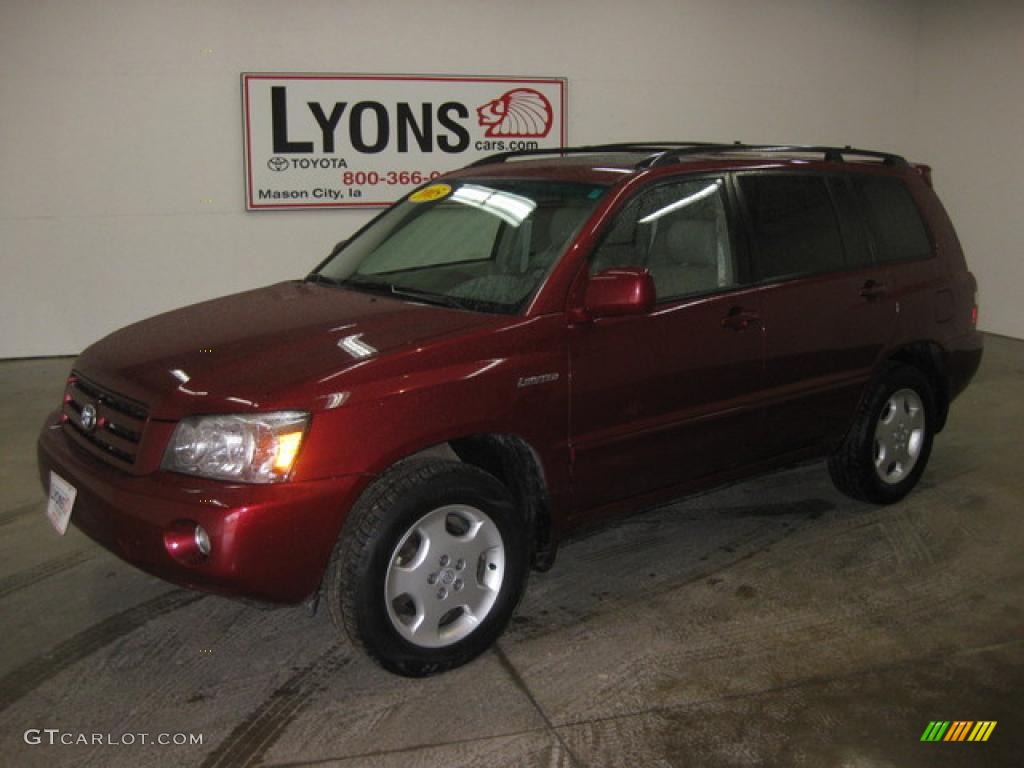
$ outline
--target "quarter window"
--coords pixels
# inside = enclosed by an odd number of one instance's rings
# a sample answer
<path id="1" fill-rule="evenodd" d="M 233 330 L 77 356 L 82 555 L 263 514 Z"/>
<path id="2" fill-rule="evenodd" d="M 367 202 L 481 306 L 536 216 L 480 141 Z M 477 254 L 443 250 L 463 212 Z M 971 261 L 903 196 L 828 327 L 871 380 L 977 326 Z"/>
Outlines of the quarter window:
<path id="1" fill-rule="evenodd" d="M 864 201 L 868 223 L 874 237 L 878 260 L 882 262 L 890 262 L 926 258 L 931 254 L 931 243 L 917 207 L 905 186 L 899 179 L 888 177 L 865 177 L 854 179 L 854 185 L 859 191 Z"/>
<path id="2" fill-rule="evenodd" d="M 844 250 L 837 219 L 824 177 L 811 175 L 782 175 L 766 174 L 741 176 L 740 183 L 757 246 L 757 272 L 761 279 L 834 271 L 845 267 Z"/>
<path id="3" fill-rule="evenodd" d="M 590 261 L 590 275 L 614 267 L 641 267 L 649 270 L 654 282 L 658 301 L 662 302 L 690 295 L 712 292 L 735 284 L 734 269 L 724 202 L 724 180 L 712 178 L 666 184 L 641 193 L 620 212 L 612 228 Z"/>

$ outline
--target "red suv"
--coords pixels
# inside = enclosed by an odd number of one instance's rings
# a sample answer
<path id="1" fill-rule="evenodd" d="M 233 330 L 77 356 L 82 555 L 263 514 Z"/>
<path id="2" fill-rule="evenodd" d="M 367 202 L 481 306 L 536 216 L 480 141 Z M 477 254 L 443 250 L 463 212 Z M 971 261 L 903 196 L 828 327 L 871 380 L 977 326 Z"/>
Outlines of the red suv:
<path id="1" fill-rule="evenodd" d="M 63 404 L 47 421 L 38 444 L 40 477 L 49 495 L 47 514 L 62 533 L 70 520 L 120 557 L 172 582 L 213 592 L 284 602 L 325 599 L 334 621 L 388 670 L 422 676 L 456 666 L 481 653 L 501 634 L 523 592 L 529 570 L 551 567 L 559 539 L 586 523 L 795 461 L 824 455 L 839 490 L 876 504 L 898 501 L 917 483 L 951 404 L 981 362 L 975 283 L 948 218 L 932 188 L 929 168 L 890 154 L 844 148 L 679 143 L 612 145 L 494 156 L 419 188 L 371 222 L 304 278 L 168 312 L 118 331 L 82 352 L 70 373 Z"/>

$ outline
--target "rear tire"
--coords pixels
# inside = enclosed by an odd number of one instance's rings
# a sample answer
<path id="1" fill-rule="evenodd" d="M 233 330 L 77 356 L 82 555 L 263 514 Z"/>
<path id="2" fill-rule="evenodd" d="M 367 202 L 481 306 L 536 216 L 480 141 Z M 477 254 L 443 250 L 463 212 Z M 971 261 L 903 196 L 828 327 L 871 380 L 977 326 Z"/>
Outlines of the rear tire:
<path id="1" fill-rule="evenodd" d="M 440 459 L 416 459 L 400 462 L 376 480 L 353 507 L 334 551 L 327 573 L 326 595 L 332 621 L 383 667 L 402 676 L 421 677 L 463 665 L 490 647 L 505 628 L 524 590 L 528 567 L 528 548 L 523 524 L 507 489 L 493 476 L 471 465 Z"/>
<path id="2" fill-rule="evenodd" d="M 892 363 L 886 368 L 862 403 L 850 431 L 829 458 L 828 465 L 833 484 L 843 493 L 855 499 L 881 504 L 893 503 L 905 497 L 917 483 L 927 464 L 933 441 L 935 418 L 934 394 L 929 379 L 918 369 L 907 365 Z"/>

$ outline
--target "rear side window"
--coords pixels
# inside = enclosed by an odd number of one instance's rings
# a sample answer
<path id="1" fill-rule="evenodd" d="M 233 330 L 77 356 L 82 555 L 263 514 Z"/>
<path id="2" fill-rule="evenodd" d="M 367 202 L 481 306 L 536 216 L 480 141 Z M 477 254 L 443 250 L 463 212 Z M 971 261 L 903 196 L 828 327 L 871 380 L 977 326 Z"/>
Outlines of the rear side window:
<path id="1" fill-rule="evenodd" d="M 848 179 L 844 177 L 831 177 L 830 182 L 845 247 L 847 265 L 851 267 L 862 267 L 871 264 L 873 260 L 866 225 L 862 211 L 855 192 L 849 185 Z"/>
<path id="2" fill-rule="evenodd" d="M 931 243 L 919 211 L 909 192 L 901 180 L 889 177 L 862 177 L 854 178 L 853 183 L 863 199 L 869 225 L 875 242 L 878 261 L 891 262 L 926 258 L 932 254 Z"/>
<path id="3" fill-rule="evenodd" d="M 822 176 L 765 174 L 740 176 L 740 184 L 757 246 L 757 273 L 761 279 L 842 270 L 845 264 L 843 243 L 837 218 L 825 180 Z"/>

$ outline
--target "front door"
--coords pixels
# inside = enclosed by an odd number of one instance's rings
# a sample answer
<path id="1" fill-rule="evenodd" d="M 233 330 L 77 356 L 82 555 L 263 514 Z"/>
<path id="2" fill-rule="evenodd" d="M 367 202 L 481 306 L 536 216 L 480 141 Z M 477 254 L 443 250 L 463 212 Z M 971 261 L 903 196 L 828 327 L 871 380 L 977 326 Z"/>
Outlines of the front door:
<path id="1" fill-rule="evenodd" d="M 761 434 L 757 404 L 763 348 L 758 290 L 741 284 L 727 209 L 724 178 L 702 178 L 670 182 L 641 192 L 622 208 L 588 265 L 591 275 L 612 267 L 643 267 L 652 272 L 658 303 L 649 315 L 599 319 L 575 324 L 570 330 L 571 413 L 574 505 L 578 514 L 609 503 L 695 480 L 749 462 Z"/>

